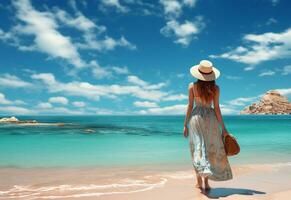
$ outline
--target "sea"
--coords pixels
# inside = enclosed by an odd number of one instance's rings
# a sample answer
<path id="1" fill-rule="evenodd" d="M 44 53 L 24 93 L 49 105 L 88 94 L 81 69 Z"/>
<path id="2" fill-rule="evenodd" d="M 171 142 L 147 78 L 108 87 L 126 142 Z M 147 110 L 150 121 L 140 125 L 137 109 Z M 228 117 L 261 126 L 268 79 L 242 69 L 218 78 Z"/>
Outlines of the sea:
<path id="1" fill-rule="evenodd" d="M 153 165 L 191 165 L 189 145 L 188 139 L 183 137 L 183 130 L 184 116 L 118 116 L 101 115 L 97 116 L 15 116 L 22 120 L 36 120 L 40 122 L 52 122 L 50 123 L 61 122 L 66 124 L 63 126 L 30 126 L 6 124 L 0 124 L 0 167 L 16 167 L 23 168 L 46 167 L 109 167 Z M 224 116 L 224 122 L 229 132 L 236 137 L 242 151 L 238 155 L 229 157 L 231 164 L 274 163 L 280 163 L 291 162 L 291 115 L 236 115 L 234 116 Z"/>

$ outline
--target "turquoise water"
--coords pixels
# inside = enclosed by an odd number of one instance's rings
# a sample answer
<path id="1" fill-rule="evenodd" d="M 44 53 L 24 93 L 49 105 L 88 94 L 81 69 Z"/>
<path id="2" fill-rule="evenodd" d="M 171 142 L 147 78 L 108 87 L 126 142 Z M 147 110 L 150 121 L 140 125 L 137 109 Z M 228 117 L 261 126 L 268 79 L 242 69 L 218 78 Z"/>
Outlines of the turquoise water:
<path id="1" fill-rule="evenodd" d="M 18 119 L 35 119 L 41 122 L 59 122 L 72 123 L 62 127 L 46 126 L 28 126 L 0 125 L 0 167 L 26 167 L 89 166 L 127 166 L 161 164 L 178 164 L 187 165 L 191 164 L 188 140 L 182 137 L 184 116 L 43 116 L 39 117 L 31 116 L 22 116 Z M 230 157 L 231 163 L 260 163 L 291 162 L 291 116 L 225 116 L 224 119 L 226 126 L 231 133 L 236 136 L 241 146 L 241 152 L 238 156 Z M 90 134 L 84 131 L 91 128 L 94 132 Z"/>

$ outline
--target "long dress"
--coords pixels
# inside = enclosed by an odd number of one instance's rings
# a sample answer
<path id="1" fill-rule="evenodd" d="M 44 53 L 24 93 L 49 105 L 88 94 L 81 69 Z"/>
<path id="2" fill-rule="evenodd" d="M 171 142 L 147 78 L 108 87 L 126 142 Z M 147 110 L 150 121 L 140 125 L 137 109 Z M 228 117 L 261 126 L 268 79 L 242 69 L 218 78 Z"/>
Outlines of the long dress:
<path id="1" fill-rule="evenodd" d="M 196 172 L 203 177 L 207 177 L 211 180 L 220 181 L 229 180 L 233 178 L 231 168 L 227 156 L 225 152 L 221 134 L 220 125 L 216 117 L 214 110 L 211 106 L 206 106 L 196 101 L 196 105 L 193 109 L 188 123 L 188 127 L 190 150 L 192 161 L 193 166 Z"/>

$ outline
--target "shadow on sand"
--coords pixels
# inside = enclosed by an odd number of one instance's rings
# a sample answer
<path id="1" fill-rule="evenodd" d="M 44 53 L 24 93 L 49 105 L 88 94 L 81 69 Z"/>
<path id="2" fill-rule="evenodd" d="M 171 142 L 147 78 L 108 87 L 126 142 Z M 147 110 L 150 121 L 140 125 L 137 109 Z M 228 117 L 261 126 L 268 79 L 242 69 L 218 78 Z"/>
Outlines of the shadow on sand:
<path id="1" fill-rule="evenodd" d="M 248 189 L 232 188 L 212 188 L 208 191 L 203 190 L 202 193 L 208 197 L 208 198 L 213 199 L 217 199 L 221 197 L 225 197 L 236 194 L 241 195 L 247 195 L 262 194 L 266 194 L 265 192 Z"/>

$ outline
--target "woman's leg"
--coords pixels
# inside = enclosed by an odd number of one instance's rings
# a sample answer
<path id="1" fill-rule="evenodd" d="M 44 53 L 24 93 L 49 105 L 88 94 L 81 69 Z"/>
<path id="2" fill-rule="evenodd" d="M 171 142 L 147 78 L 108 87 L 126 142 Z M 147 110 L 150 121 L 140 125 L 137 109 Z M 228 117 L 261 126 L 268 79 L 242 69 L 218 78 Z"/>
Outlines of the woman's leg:
<path id="1" fill-rule="evenodd" d="M 210 186 L 208 182 L 208 177 L 205 177 L 204 179 L 205 189 L 208 190 L 210 189 Z"/>
<path id="2" fill-rule="evenodd" d="M 197 181 L 196 187 L 201 189 L 202 187 L 202 178 L 196 171 L 196 175 Z"/>

